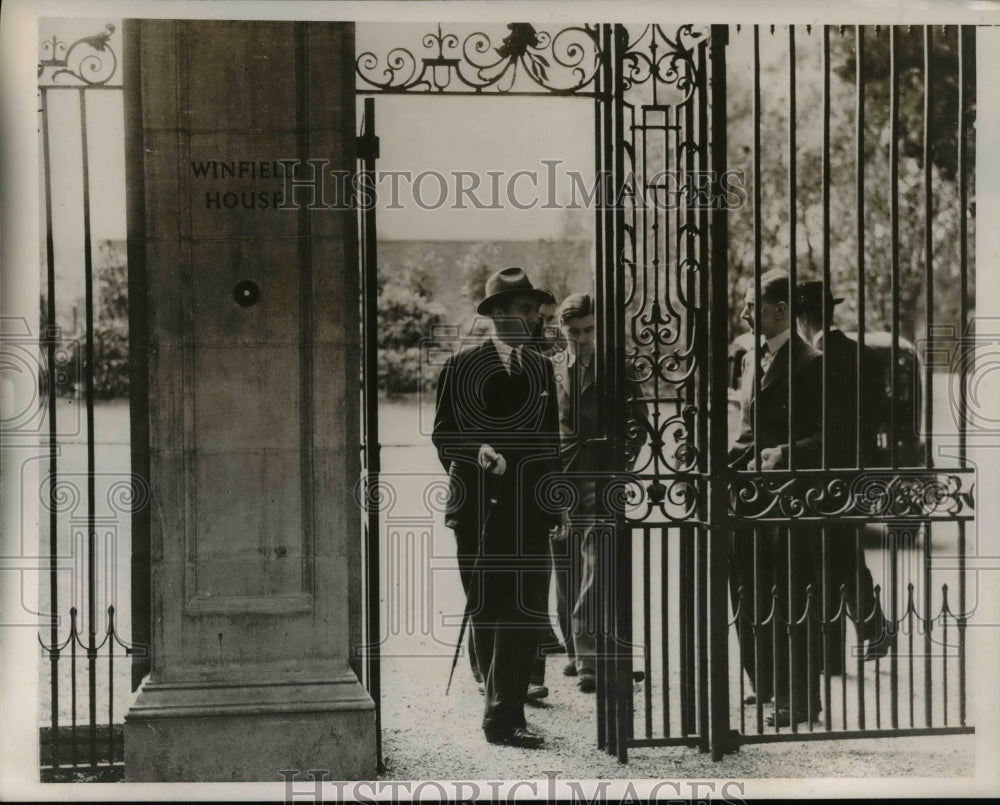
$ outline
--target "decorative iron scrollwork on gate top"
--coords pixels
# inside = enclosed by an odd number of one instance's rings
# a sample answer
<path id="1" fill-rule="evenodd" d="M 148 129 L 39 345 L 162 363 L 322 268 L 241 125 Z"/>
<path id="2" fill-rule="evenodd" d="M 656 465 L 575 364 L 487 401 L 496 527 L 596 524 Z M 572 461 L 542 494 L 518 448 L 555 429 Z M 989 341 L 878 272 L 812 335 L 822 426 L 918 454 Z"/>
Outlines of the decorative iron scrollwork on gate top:
<path id="1" fill-rule="evenodd" d="M 118 72 L 118 57 L 110 42 L 116 30 L 116 26 L 108 22 L 100 32 L 79 38 L 71 43 L 63 39 L 57 34 L 43 36 L 40 45 L 38 68 L 38 86 L 103 87 L 111 84 L 121 84 Z"/>
<path id="2" fill-rule="evenodd" d="M 708 28 L 686 24 L 678 26 L 673 36 L 668 35 L 660 24 L 649 24 L 635 36 L 631 36 L 623 58 L 623 88 L 629 101 L 637 106 L 660 107 L 685 104 L 692 96 L 698 84 L 695 50 L 708 39 Z M 641 98 L 630 97 L 641 94 Z"/>
<path id="3" fill-rule="evenodd" d="M 407 47 L 395 46 L 382 59 L 370 50 L 361 53 L 356 60 L 359 91 L 377 89 L 386 92 L 419 92 L 449 94 L 478 94 L 488 91 L 504 94 L 519 93 L 593 94 L 596 76 L 602 57 L 597 25 L 570 26 L 554 32 L 540 29 L 529 23 L 507 24 L 507 35 L 493 37 L 481 30 L 463 34 L 444 30 L 440 23 L 435 31 L 420 38 L 427 55 L 419 55 Z"/>

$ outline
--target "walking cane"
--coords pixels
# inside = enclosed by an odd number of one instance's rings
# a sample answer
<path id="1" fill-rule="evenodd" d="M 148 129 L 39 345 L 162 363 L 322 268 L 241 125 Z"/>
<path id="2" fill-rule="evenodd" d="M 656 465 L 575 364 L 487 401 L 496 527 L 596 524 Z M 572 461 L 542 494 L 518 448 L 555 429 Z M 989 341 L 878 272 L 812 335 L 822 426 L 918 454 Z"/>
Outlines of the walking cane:
<path id="1" fill-rule="evenodd" d="M 489 496 L 487 509 L 479 536 L 477 554 L 474 562 L 472 576 L 463 617 L 446 688 L 446 695 L 448 695 L 457 663 L 462 647 L 467 625 L 470 619 L 472 603 L 478 590 L 472 587 L 477 581 L 479 574 L 479 565 L 483 550 L 483 543 L 492 515 L 497 503 L 498 497 L 496 488 L 497 484 L 490 484 L 493 488 L 493 492 Z M 496 463 L 497 459 L 493 458 L 487 465 L 485 471 L 488 481 L 490 477 L 490 471 Z"/>

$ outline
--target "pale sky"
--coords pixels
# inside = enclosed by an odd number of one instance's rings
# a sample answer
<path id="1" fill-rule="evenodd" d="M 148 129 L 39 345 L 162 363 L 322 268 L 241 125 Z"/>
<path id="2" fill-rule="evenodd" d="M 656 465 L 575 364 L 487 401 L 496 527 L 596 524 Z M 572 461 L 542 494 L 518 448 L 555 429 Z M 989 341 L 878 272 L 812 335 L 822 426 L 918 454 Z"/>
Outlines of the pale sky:
<path id="1" fill-rule="evenodd" d="M 593 105 L 587 98 L 501 97 L 494 93 L 480 97 L 376 96 L 377 132 L 382 142 L 378 171 L 406 171 L 416 179 L 421 172 L 435 172 L 416 181 L 416 188 L 402 176 L 397 181 L 401 209 L 387 209 L 392 191 L 387 179 L 380 187 L 379 235 L 385 239 L 527 240 L 557 237 L 564 220 L 561 210 L 540 208 L 549 199 L 548 176 L 556 171 L 556 200 L 569 201 L 571 184 L 566 171 L 576 172 L 589 189 L 593 180 Z M 124 124 L 121 92 L 87 91 L 93 241 L 125 238 Z M 57 272 L 64 277 L 74 269 L 67 263 L 82 240 L 82 198 L 80 194 L 80 155 L 79 92 L 49 90 L 50 132 Z M 89 19 L 80 21 L 46 20 L 39 25 L 42 40 L 54 33 L 67 42 L 100 32 L 108 21 L 115 25 L 110 47 L 122 58 L 121 19 Z M 391 35 L 379 36 L 382 26 L 358 23 L 359 49 L 377 39 L 386 50 L 400 43 L 418 47 L 427 24 L 391 26 Z M 480 177 L 476 197 L 493 207 L 492 186 L 500 187 L 500 209 L 475 209 L 469 197 L 458 201 L 454 171 L 468 171 Z M 517 203 L 533 208 L 520 210 L 506 201 L 508 185 L 513 179 Z M 538 190 L 531 175 L 514 176 L 520 170 L 538 175 Z M 547 166 L 543 160 L 560 160 L 558 167 Z M 438 209 L 420 209 L 419 200 Z M 487 172 L 499 172 L 499 179 L 491 179 Z M 461 179 L 467 188 L 475 179 Z M 453 208 L 463 202 L 468 209 Z"/>
<path id="2" fill-rule="evenodd" d="M 423 171 L 433 171 L 446 176 L 447 199 L 440 209 L 421 209 L 399 178 L 400 209 L 383 209 L 391 203 L 388 179 L 384 179 L 378 223 L 380 237 L 391 239 L 478 239 L 527 240 L 558 236 L 564 213 L 558 209 L 541 209 L 548 199 L 548 171 L 556 170 L 556 199 L 565 202 L 571 199 L 571 182 L 566 171 L 576 171 L 589 189 L 593 181 L 593 103 L 587 99 L 544 97 L 405 97 L 376 96 L 376 127 L 382 153 L 376 167 L 381 171 L 407 171 L 415 178 Z M 472 171 L 482 180 L 475 194 L 482 203 L 493 206 L 491 171 L 500 172 L 501 209 L 475 209 L 467 195 L 462 202 L 468 209 L 456 209 L 455 171 Z M 415 187 L 426 205 L 436 205 L 442 197 L 441 185 L 435 177 L 427 176 Z M 516 203 L 524 207 L 537 201 L 532 209 L 520 210 L 503 199 L 512 180 Z M 538 177 L 537 192 L 530 176 L 513 177 L 517 171 L 534 172 Z M 543 161 L 562 161 L 551 170 Z M 463 178 L 466 188 L 476 180 Z"/>

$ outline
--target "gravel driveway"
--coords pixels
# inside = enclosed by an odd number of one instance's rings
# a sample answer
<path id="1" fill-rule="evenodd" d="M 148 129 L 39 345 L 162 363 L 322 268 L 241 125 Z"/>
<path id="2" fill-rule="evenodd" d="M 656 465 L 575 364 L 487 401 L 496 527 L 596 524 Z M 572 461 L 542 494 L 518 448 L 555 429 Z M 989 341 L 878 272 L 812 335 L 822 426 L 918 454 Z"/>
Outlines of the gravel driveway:
<path id="1" fill-rule="evenodd" d="M 574 679 L 562 675 L 563 655 L 550 657 L 546 675 L 551 694 L 542 707 L 529 708 L 528 725 L 546 737 L 544 749 L 532 750 L 487 745 L 481 731 L 482 701 L 463 656 L 449 695 L 444 692 L 464 601 L 455 564 L 453 539 L 425 495 L 428 485 L 442 478 L 429 440 L 413 437 L 421 432 L 415 421 L 422 418 L 411 403 L 383 407 L 383 478 L 395 488 L 394 504 L 384 515 L 383 578 L 382 706 L 385 780 L 465 780 L 546 779 L 546 773 L 558 773 L 559 779 L 796 778 L 806 787 L 805 778 L 854 778 L 961 777 L 975 775 L 975 736 L 946 736 L 756 744 L 715 763 L 708 756 L 688 747 L 631 749 L 626 767 L 596 747 L 595 697 L 577 691 Z"/>

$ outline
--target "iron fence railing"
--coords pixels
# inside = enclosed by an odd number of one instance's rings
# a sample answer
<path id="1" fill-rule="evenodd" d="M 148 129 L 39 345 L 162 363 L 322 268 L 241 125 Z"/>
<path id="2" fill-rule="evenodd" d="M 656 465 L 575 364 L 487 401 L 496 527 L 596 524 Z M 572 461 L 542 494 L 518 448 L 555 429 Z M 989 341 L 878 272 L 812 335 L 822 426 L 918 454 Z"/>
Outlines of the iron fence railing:
<path id="1" fill-rule="evenodd" d="M 42 682 L 46 687 L 40 738 L 42 781 L 105 781 L 121 779 L 124 759 L 122 687 L 127 687 L 130 657 L 147 653 L 145 647 L 134 648 L 119 630 L 114 603 L 119 585 L 127 588 L 127 575 L 121 578 L 120 538 L 131 538 L 127 519 L 132 509 L 147 504 L 141 481 L 132 476 L 128 467 L 108 467 L 101 451 L 95 403 L 101 393 L 94 370 L 102 356 L 95 318 L 98 305 L 95 269 L 95 209 L 112 201 L 96 190 L 108 148 L 123 150 L 121 128 L 108 120 L 109 110 L 122 109 L 122 77 L 116 24 L 108 23 L 98 33 L 79 37 L 81 21 L 54 20 L 43 22 L 38 65 L 39 129 L 42 158 L 45 240 L 42 311 L 44 326 L 41 342 L 46 380 L 46 470 L 40 495 L 44 517 L 41 535 L 48 540 L 49 569 L 42 587 L 48 623 L 47 634 L 38 634 L 45 665 Z M 82 290 L 83 326 L 76 321 Z"/>

